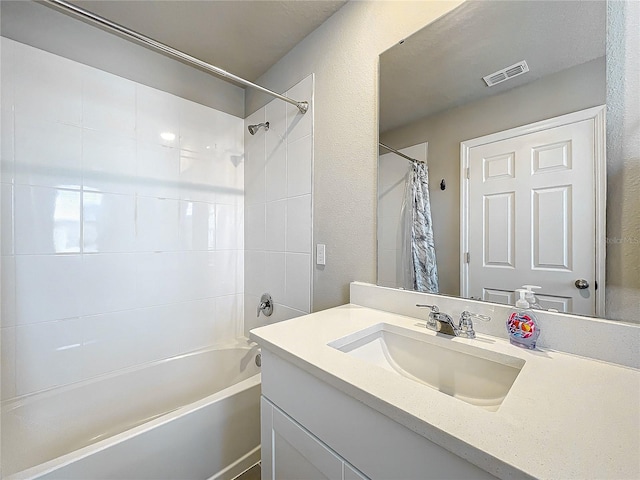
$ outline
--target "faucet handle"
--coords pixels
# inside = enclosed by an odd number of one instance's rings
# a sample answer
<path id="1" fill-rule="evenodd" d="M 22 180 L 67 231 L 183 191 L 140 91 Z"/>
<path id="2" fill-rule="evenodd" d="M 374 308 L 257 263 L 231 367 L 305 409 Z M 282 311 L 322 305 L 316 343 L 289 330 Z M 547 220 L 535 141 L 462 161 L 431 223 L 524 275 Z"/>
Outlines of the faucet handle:
<path id="1" fill-rule="evenodd" d="M 434 313 L 439 313 L 439 309 L 437 305 L 418 304 L 416 304 L 417 307 L 422 308 L 430 308 L 433 314 Z"/>
<path id="2" fill-rule="evenodd" d="M 472 317 L 478 319 L 482 321 L 488 322 L 492 319 L 491 318 L 490 316 L 474 313 L 466 310 L 461 313 L 461 320 L 460 318 L 461 323 L 464 322 L 470 321 Z"/>
<path id="3" fill-rule="evenodd" d="M 491 320 L 491 317 L 471 312 L 466 310 L 461 313 L 459 324 L 460 334 L 472 339 L 476 337 L 475 331 L 473 326 L 472 317 L 487 322 Z"/>

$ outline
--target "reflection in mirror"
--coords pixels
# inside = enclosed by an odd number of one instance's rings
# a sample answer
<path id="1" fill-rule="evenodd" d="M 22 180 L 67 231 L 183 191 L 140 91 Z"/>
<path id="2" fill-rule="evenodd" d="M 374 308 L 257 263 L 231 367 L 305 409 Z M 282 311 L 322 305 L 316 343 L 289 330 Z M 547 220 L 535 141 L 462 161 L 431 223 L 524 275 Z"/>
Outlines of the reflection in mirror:
<path id="1" fill-rule="evenodd" d="M 503 2 L 502 1 L 467 2 L 380 55 L 380 141 L 411 157 L 427 161 L 432 222 L 439 293 L 514 304 L 513 291 L 525 284 L 542 285 L 537 298 L 543 308 L 638 322 L 640 307 L 640 162 L 636 142 L 622 135 L 623 120 L 632 108 L 627 104 L 630 84 L 638 88 L 638 47 L 621 48 L 619 42 L 631 35 L 630 2 L 572 1 Z M 401 254 L 407 238 L 401 214 L 412 162 L 380 148 L 378 184 L 378 284 L 406 288 L 407 263 Z"/>

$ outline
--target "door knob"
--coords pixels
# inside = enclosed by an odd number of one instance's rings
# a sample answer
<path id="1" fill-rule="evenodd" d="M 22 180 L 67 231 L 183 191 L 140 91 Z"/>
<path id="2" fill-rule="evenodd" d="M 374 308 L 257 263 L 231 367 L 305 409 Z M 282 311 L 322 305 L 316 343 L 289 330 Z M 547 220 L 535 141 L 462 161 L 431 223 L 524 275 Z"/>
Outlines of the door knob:
<path id="1" fill-rule="evenodd" d="M 589 288 L 589 284 L 587 280 L 583 279 L 579 279 L 575 281 L 575 285 L 577 289 L 585 289 Z"/>

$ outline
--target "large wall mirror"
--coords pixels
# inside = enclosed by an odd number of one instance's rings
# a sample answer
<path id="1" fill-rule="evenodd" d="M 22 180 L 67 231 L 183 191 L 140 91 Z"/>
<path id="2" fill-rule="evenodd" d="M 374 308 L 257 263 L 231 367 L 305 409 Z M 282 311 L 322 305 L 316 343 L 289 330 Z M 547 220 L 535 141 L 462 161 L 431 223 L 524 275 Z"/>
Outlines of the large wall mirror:
<path id="1" fill-rule="evenodd" d="M 438 293 L 510 304 L 516 300 L 514 290 L 525 284 L 542 285 L 537 297 L 544 308 L 637 323 L 640 306 L 640 164 L 638 153 L 620 152 L 629 132 L 619 120 L 626 116 L 624 89 L 630 73 L 637 76 L 637 50 L 631 67 L 624 45 L 611 45 L 625 38 L 625 2 L 596 1 L 468 1 L 380 55 L 380 88 L 379 141 L 428 165 L 430 210 L 437 269 Z M 413 163 L 381 147 L 378 168 L 378 285 L 409 289 L 407 282 L 406 245 L 409 232 L 402 210 Z"/>

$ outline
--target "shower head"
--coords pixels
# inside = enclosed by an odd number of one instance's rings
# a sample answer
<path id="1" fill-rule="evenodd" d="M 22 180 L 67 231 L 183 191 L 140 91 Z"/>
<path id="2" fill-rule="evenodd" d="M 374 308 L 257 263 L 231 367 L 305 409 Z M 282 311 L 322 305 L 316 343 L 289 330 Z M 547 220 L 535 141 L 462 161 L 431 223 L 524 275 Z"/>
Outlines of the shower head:
<path id="1" fill-rule="evenodd" d="M 249 132 L 251 135 L 255 135 L 257 131 L 258 131 L 260 127 L 264 127 L 266 132 L 267 131 L 269 130 L 269 122 L 264 122 L 266 123 L 262 123 L 255 125 L 249 125 L 248 128 Z"/>

